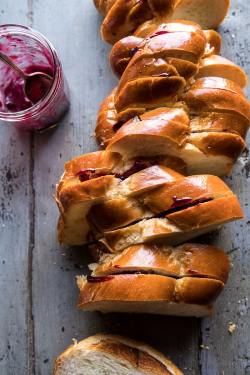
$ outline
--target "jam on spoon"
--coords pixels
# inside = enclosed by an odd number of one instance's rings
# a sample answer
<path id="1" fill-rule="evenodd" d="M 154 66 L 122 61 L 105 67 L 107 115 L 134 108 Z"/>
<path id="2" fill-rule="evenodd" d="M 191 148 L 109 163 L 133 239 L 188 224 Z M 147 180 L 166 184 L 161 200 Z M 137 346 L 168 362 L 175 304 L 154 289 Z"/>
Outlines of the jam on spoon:
<path id="1" fill-rule="evenodd" d="M 35 104 L 43 98 L 48 92 L 52 84 L 53 78 L 49 75 L 45 73 L 41 72 L 36 72 L 28 74 L 24 73 L 7 55 L 0 51 L 0 59 L 15 71 L 19 77 L 23 79 L 24 83 L 24 94 L 29 101 L 33 104 Z"/>

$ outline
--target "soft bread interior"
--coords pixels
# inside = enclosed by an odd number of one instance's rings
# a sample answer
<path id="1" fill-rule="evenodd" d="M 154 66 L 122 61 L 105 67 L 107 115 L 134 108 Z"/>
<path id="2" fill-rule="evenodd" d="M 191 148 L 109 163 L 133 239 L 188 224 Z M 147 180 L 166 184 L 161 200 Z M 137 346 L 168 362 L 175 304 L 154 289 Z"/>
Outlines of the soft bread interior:
<path id="1" fill-rule="evenodd" d="M 91 168 L 96 164 L 91 164 L 89 160 L 85 164 L 78 159 L 72 161 L 74 169 L 66 169 L 57 188 L 56 199 L 61 215 L 58 224 L 58 236 L 61 243 L 72 245 L 80 245 L 86 243 L 88 239 L 88 234 L 91 228 L 87 219 L 88 212 L 93 205 L 99 204 L 105 199 L 111 199 L 116 197 L 131 196 L 148 191 L 167 182 L 170 182 L 183 176 L 163 166 L 154 166 L 143 169 L 137 173 L 135 169 L 131 176 L 127 178 L 123 181 L 113 175 L 106 175 L 85 181 L 80 181 L 77 173 L 87 167 Z M 135 161 L 129 161 L 122 166 L 113 166 L 107 173 L 114 173 L 113 170 L 122 174 L 125 171 L 130 169 L 134 165 Z M 105 154 L 110 155 L 108 151 L 103 151 L 103 159 L 105 159 Z M 147 166 L 147 161 L 142 163 L 142 168 Z M 95 162 L 95 154 L 93 158 Z M 89 153 L 89 159 L 91 158 Z"/>
<path id="2" fill-rule="evenodd" d="M 213 0 L 177 0 L 174 11 L 171 17 L 173 19 L 182 19 L 191 20 L 201 25 L 205 29 L 216 29 L 224 19 L 227 13 L 230 4 L 230 0 L 219 0 L 221 1 Z"/>
<path id="3" fill-rule="evenodd" d="M 163 375 L 183 375 L 181 371 L 167 358 L 162 354 L 151 347 L 144 344 L 125 337 L 105 334 L 97 334 L 74 344 L 65 350 L 57 359 L 55 364 L 54 375 L 99 375 L 120 374 L 125 375 L 140 374 Z"/>
<path id="4" fill-rule="evenodd" d="M 75 355 L 70 357 L 67 361 L 65 361 L 62 365 L 53 375 L 115 375 L 129 375 L 133 374 L 138 375 L 142 375 L 146 373 L 135 369 L 130 363 L 122 359 L 116 358 L 109 354 L 101 351 L 91 349 L 83 352 L 76 351 Z"/>
<path id="5" fill-rule="evenodd" d="M 171 212 L 187 208 L 191 205 L 202 204 L 201 202 L 232 195 L 232 193 L 228 188 L 218 177 L 207 175 L 179 178 L 168 182 L 145 193 L 143 191 L 134 198 L 122 196 L 115 197 L 93 207 L 89 212 L 89 220 L 97 227 L 100 232 L 114 230 L 125 226 L 142 219 L 146 218 L 150 218 L 163 213 Z M 175 198 L 180 201 L 175 203 Z M 190 203 L 185 204 L 186 200 Z M 183 203 L 181 198 L 184 198 Z"/>
<path id="6" fill-rule="evenodd" d="M 179 211 L 167 214 L 165 218 L 155 218 L 139 221 L 138 223 L 119 229 L 105 232 L 102 241 L 107 247 L 110 252 L 116 253 L 130 246 L 137 244 L 151 242 L 163 243 L 166 245 L 177 245 L 198 236 L 211 231 L 217 228 L 221 225 L 231 221 L 241 219 L 243 214 L 237 198 L 233 195 L 213 200 Z"/>

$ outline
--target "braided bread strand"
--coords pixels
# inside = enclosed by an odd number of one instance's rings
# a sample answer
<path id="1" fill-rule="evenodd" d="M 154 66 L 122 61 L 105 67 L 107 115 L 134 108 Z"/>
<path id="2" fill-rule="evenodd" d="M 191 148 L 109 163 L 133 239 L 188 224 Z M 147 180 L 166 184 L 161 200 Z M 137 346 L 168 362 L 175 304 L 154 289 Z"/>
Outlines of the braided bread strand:
<path id="1" fill-rule="evenodd" d="M 250 122 L 250 106 L 242 90 L 247 85 L 247 77 L 241 68 L 219 55 L 221 42 L 219 34 L 214 31 L 203 31 L 199 25 L 188 21 L 170 21 L 159 26 L 145 38 L 137 36 L 129 36 L 117 42 L 111 51 L 110 60 L 113 70 L 121 78 L 118 85 L 101 105 L 97 121 L 96 137 L 99 144 L 110 151 L 119 153 L 125 158 L 142 156 L 151 157 L 161 154 L 179 158 L 186 166 L 186 173 L 209 173 L 221 176 L 230 174 L 233 165 L 245 147 L 245 138 Z"/>
<path id="2" fill-rule="evenodd" d="M 205 29 L 214 29 L 218 27 L 225 17 L 229 8 L 230 0 L 153 0 L 94 0 L 96 7 L 104 17 L 104 20 L 101 27 L 101 33 L 104 40 L 112 44 L 124 37 L 131 34 L 144 32 L 144 36 L 149 34 L 148 29 L 155 25 L 159 25 L 169 20 L 175 20 L 180 19 L 193 21 L 198 23 Z"/>

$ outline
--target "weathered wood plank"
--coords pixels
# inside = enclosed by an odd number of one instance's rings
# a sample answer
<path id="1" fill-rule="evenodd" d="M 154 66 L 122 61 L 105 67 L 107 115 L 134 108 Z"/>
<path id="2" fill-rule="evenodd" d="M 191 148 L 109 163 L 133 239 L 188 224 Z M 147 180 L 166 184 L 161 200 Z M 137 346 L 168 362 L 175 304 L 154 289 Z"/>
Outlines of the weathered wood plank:
<path id="1" fill-rule="evenodd" d="M 101 325 L 101 320 L 96 314 L 83 316 L 75 308 L 77 293 L 74 278 L 80 271 L 74 268 L 74 263 L 62 256 L 63 250 L 58 245 L 55 232 L 57 217 L 57 212 L 52 197 L 54 190 L 54 185 L 63 169 L 63 165 L 66 160 L 83 152 L 92 151 L 95 147 L 95 140 L 90 138 L 99 103 L 112 85 L 104 75 L 105 70 L 108 71 L 106 60 L 106 50 L 99 38 L 96 26 L 98 19 L 91 2 L 74 1 L 74 5 L 70 2 L 63 0 L 58 8 L 58 2 L 42 1 L 35 1 L 34 6 L 34 27 L 42 31 L 57 47 L 63 62 L 65 72 L 70 84 L 71 94 L 71 111 L 56 131 L 37 137 L 35 145 L 35 166 L 36 218 L 35 226 L 36 232 L 34 255 L 34 270 L 33 277 L 36 357 L 36 370 L 39 375 L 48 374 L 53 365 L 53 359 L 64 347 L 70 343 L 73 337 L 83 337 L 103 329 Z"/>
<path id="2" fill-rule="evenodd" d="M 219 246 L 224 247 L 231 256 L 233 266 L 229 281 L 223 294 L 216 305 L 216 313 L 209 319 L 202 320 L 202 343 L 210 348 L 201 351 L 200 360 L 202 374 L 210 375 L 233 374 L 250 374 L 250 287 L 249 280 L 250 272 L 249 268 L 250 260 L 249 246 L 250 242 L 250 237 L 249 186 L 249 161 L 243 156 L 236 165 L 232 178 L 228 178 L 227 181 L 238 196 L 245 211 L 246 216 L 245 220 L 225 227 L 219 233 L 215 241 Z M 250 66 L 250 41 L 249 36 L 250 24 L 249 20 L 250 10 L 250 3 L 244 0 L 238 1 L 232 1 L 230 16 L 226 20 L 221 28 L 221 32 L 223 40 L 223 54 L 243 67 L 248 74 Z M 233 322 L 237 327 L 236 331 L 231 335 L 228 331 L 229 322 Z M 249 87 L 247 91 L 249 96 L 250 92 Z"/>
<path id="3" fill-rule="evenodd" d="M 21 135 L 12 129 L 0 127 L 1 137 L 0 141 L 2 165 L 1 172 L 1 213 L 0 224 L 1 238 L 0 263 L 0 282 L 2 286 L 0 320 L 1 341 L 0 346 L 0 374 L 31 374 L 46 375 L 51 372 L 54 357 L 70 343 L 73 337 L 79 339 L 100 331 L 123 333 L 139 339 L 144 339 L 170 355 L 187 374 L 218 375 L 250 374 L 249 303 L 250 294 L 249 281 L 249 228 L 250 218 L 243 223 L 232 224 L 210 237 L 211 241 L 226 249 L 231 253 L 234 266 L 226 289 L 217 304 L 215 315 L 201 323 L 197 320 L 147 316 L 105 315 L 78 312 L 75 308 L 77 292 L 74 282 L 74 276 L 85 271 L 87 256 L 82 249 L 61 249 L 57 243 L 55 231 L 57 212 L 52 197 L 54 185 L 62 171 L 64 161 L 83 152 L 91 151 L 96 148 L 92 134 L 99 103 L 114 85 L 116 80 L 112 75 L 107 62 L 108 47 L 100 40 L 98 28 L 99 18 L 90 0 L 83 2 L 79 0 L 54 2 L 46 0 L 15 0 L 15 7 L 7 0 L 2 0 L 0 7 L 0 22 L 30 23 L 45 34 L 56 46 L 62 58 L 72 93 L 72 110 L 57 130 L 34 137 L 34 165 L 30 157 L 29 136 Z M 241 65 L 249 72 L 250 62 L 249 39 L 249 25 L 250 6 L 246 0 L 233 0 L 231 14 L 221 29 L 224 42 L 223 50 L 225 55 Z M 249 214 L 248 198 L 250 165 L 242 158 L 235 169 L 234 175 L 228 181 L 245 207 L 245 211 Z M 32 301 L 35 327 L 35 371 L 27 365 L 32 363 L 32 326 L 28 326 Z M 230 336 L 227 329 L 230 320 L 238 325 L 236 332 Z M 33 178 L 35 191 L 35 221 L 33 221 L 33 201 L 31 193 Z M 28 274 L 28 267 L 31 271 L 33 234 L 35 242 L 33 257 L 33 279 Z M 200 344 L 210 347 L 199 351 Z M 35 232 L 30 231 L 34 224 Z M 30 170 L 34 167 L 34 175 Z"/>
<path id="4" fill-rule="evenodd" d="M 36 218 L 35 225 L 36 231 L 34 255 L 34 269 L 33 278 L 36 358 L 36 370 L 39 375 L 46 375 L 51 368 L 53 358 L 70 343 L 73 337 L 79 339 L 100 331 L 104 331 L 128 334 L 133 337 L 144 339 L 160 348 L 172 357 L 184 368 L 188 368 L 187 374 L 198 373 L 198 321 L 192 320 L 153 317 L 108 315 L 78 312 L 75 308 L 77 293 L 74 281 L 74 276 L 84 271 L 77 269 L 79 260 L 73 260 L 81 250 L 72 251 L 71 256 L 60 256 L 69 251 L 60 249 L 56 240 L 55 231 L 57 212 L 52 199 L 54 185 L 63 169 L 64 161 L 78 154 L 96 149 L 94 139 L 89 137 L 93 132 L 97 110 L 101 101 L 114 86 L 116 81 L 112 74 L 107 61 L 109 47 L 102 42 L 99 35 L 99 17 L 91 2 L 74 1 L 74 5 L 65 0 L 60 2 L 60 6 L 44 0 L 34 2 L 34 26 L 46 34 L 58 48 L 63 61 L 66 74 L 69 80 L 72 96 L 71 112 L 55 132 L 37 137 L 35 145 L 35 164 Z"/>
<path id="5" fill-rule="evenodd" d="M 31 233 L 30 214 L 32 206 L 30 164 L 30 134 L 22 134 L 13 128 L 0 123 L 0 157 L 1 161 L 0 174 L 0 281 L 1 288 L 0 301 L 0 374 L 8 375 L 19 374 L 27 374 L 29 363 L 28 359 L 30 343 L 28 337 L 29 325 L 30 321 L 29 316 L 30 297 L 29 288 L 30 280 L 28 275 L 29 257 L 31 253 L 30 240 Z M 2 0 L 0 4 L 0 24 L 9 23 L 28 23 L 28 6 L 24 0 L 16 0 L 14 8 L 12 2 Z"/>

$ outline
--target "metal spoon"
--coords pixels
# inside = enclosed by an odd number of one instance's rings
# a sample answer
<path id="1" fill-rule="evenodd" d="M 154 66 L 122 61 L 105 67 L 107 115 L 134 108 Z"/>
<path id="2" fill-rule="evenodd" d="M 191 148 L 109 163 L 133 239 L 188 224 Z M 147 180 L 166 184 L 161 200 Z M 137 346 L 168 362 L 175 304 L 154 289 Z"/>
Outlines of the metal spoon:
<path id="1" fill-rule="evenodd" d="M 24 93 L 27 98 L 34 104 L 41 100 L 44 96 L 49 90 L 51 86 L 53 78 L 49 75 L 45 73 L 41 72 L 37 72 L 29 74 L 24 73 L 8 56 L 1 52 L 0 53 L 0 59 L 14 70 L 18 75 L 20 77 L 24 80 Z"/>

